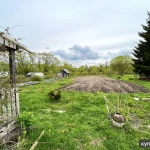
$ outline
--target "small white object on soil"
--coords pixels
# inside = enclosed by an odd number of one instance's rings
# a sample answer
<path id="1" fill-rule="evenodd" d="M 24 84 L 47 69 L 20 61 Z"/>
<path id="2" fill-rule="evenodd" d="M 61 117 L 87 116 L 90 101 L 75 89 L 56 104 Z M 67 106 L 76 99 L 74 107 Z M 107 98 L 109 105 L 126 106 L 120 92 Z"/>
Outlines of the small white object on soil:
<path id="1" fill-rule="evenodd" d="M 149 128 L 150 128 L 150 125 L 146 126 Z"/>
<path id="2" fill-rule="evenodd" d="M 135 100 L 139 100 L 139 98 L 134 98 L 136 97 L 132 98 Z"/>
<path id="3" fill-rule="evenodd" d="M 55 112 L 62 113 L 66 112 L 67 111 L 61 110 L 55 110 Z"/>
<path id="4" fill-rule="evenodd" d="M 63 113 L 67 111 L 61 110 L 54 110 L 54 112 Z M 47 109 L 40 109 L 48 112 L 51 112 L 53 110 Z"/>

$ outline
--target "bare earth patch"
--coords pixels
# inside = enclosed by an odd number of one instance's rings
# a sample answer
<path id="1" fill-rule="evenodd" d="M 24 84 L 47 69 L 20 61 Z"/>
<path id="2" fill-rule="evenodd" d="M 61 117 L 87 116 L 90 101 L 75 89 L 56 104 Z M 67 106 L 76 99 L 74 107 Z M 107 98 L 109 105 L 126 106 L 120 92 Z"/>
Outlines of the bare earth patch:
<path id="1" fill-rule="evenodd" d="M 105 92 L 125 92 L 129 93 L 140 92 L 149 92 L 149 90 L 144 87 L 137 84 L 129 83 L 123 81 L 111 79 L 111 78 L 100 76 L 84 76 L 80 77 L 74 78 L 74 83 L 62 89 L 65 90 L 70 91 L 74 90 L 77 91 L 94 92 L 98 91 Z"/>
<path id="2" fill-rule="evenodd" d="M 90 146 L 95 147 L 95 146 L 99 147 L 102 146 L 103 142 L 106 138 L 105 136 L 103 139 L 97 138 L 99 139 L 95 139 L 90 142 Z"/>

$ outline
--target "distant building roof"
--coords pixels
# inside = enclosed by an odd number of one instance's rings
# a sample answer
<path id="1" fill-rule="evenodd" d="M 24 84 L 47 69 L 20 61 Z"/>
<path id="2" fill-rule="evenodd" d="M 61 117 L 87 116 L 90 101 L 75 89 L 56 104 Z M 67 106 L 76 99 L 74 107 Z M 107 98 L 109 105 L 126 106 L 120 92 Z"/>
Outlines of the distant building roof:
<path id="1" fill-rule="evenodd" d="M 63 69 L 64 72 L 69 73 L 70 73 L 67 69 Z"/>

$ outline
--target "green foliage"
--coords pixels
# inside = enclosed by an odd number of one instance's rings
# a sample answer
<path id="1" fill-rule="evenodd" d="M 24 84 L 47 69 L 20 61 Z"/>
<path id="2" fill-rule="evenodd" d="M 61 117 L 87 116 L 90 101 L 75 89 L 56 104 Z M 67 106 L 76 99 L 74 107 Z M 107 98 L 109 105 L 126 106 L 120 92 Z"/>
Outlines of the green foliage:
<path id="1" fill-rule="evenodd" d="M 32 112 L 29 112 L 23 111 L 20 115 L 18 119 L 17 119 L 19 122 L 21 126 L 21 127 L 26 128 L 30 127 L 34 122 L 35 119 L 34 116 Z"/>
<path id="2" fill-rule="evenodd" d="M 110 67 L 116 72 L 120 75 L 122 75 L 126 73 L 132 73 L 133 69 L 133 65 L 132 67 L 133 62 L 131 57 L 127 55 L 125 56 L 119 56 L 113 59 L 110 63 Z"/>
<path id="3" fill-rule="evenodd" d="M 95 66 L 89 66 L 89 68 L 86 64 L 85 66 L 83 65 L 78 68 L 75 68 L 74 71 L 73 75 L 98 75 L 105 72 L 103 71 L 105 70 L 103 65 Z"/>
<path id="4" fill-rule="evenodd" d="M 121 77 L 121 80 L 126 81 L 137 84 L 139 84 L 149 89 L 150 89 L 150 85 L 148 81 L 145 81 L 139 80 L 139 76 L 130 74 L 131 75 L 125 75 Z M 112 78 L 117 79 L 118 76 L 111 76 Z"/>
<path id="5" fill-rule="evenodd" d="M 134 80 L 134 78 L 129 78 L 129 80 Z"/>
<path id="6" fill-rule="evenodd" d="M 121 79 L 122 77 L 121 76 L 117 76 L 117 79 Z"/>
<path id="7" fill-rule="evenodd" d="M 28 141 L 26 139 L 27 133 L 25 128 L 22 133 L 18 138 L 17 150 L 18 149 L 19 150 L 23 147 L 25 147 L 28 143 Z"/>
<path id="8" fill-rule="evenodd" d="M 42 81 L 42 78 L 38 76 L 33 76 L 32 78 L 31 76 L 31 81 Z"/>
<path id="9" fill-rule="evenodd" d="M 49 75 L 44 75 L 44 79 L 49 79 L 54 77 L 54 75 L 52 74 L 47 74 Z"/>
<path id="10" fill-rule="evenodd" d="M 28 53 L 27 52 L 24 52 L 20 53 L 16 53 L 16 65 L 17 73 L 20 74 L 28 74 L 26 73 L 31 72 L 30 64 L 28 58 Z"/>
<path id="11" fill-rule="evenodd" d="M 140 40 L 139 44 L 135 47 L 133 54 L 135 57 L 135 59 L 133 59 L 134 63 L 134 72 L 139 74 L 140 75 L 144 74 L 146 78 L 150 78 L 150 14 L 148 11 L 147 27 L 146 25 L 142 25 L 144 31 L 143 32 L 139 32 L 139 36 L 142 37 L 143 40 Z"/>
<path id="12" fill-rule="evenodd" d="M 90 75 L 95 75 L 99 74 L 99 71 L 97 67 L 95 66 L 90 66 L 88 69 Z"/>
<path id="13" fill-rule="evenodd" d="M 9 64 L 8 63 L 4 61 L 0 61 L 0 71 L 8 71 L 9 69 Z"/>
<path id="14" fill-rule="evenodd" d="M 104 74 L 109 75 L 107 76 L 112 76 L 114 73 L 114 71 L 110 68 L 106 69 L 105 68 Z"/>
<path id="15" fill-rule="evenodd" d="M 50 70 L 51 71 L 54 73 L 55 73 L 59 70 L 57 69 L 59 64 L 60 64 L 59 60 L 51 54 L 49 53 L 43 52 L 45 53 L 32 53 L 32 54 L 25 52 L 21 52 L 23 53 L 16 53 L 16 63 L 17 73 L 20 74 L 27 74 L 29 72 L 43 72 L 45 74 L 49 74 Z"/>
<path id="16" fill-rule="evenodd" d="M 30 80 L 30 78 L 28 78 L 23 75 L 17 75 L 16 78 L 16 82 L 19 83 L 23 83 L 31 81 Z"/>

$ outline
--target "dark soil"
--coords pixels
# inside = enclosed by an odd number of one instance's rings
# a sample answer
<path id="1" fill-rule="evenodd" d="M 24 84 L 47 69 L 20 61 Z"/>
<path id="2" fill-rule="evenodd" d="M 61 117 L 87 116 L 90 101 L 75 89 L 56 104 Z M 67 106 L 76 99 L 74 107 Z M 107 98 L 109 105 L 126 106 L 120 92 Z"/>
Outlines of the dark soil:
<path id="1" fill-rule="evenodd" d="M 66 87 L 62 88 L 62 90 L 72 91 L 73 90 L 77 91 L 94 92 L 112 92 L 118 92 L 118 93 L 122 92 L 127 93 L 144 92 L 149 92 L 149 90 L 144 87 L 137 84 L 130 83 L 118 80 L 115 80 L 107 77 L 99 76 L 84 76 L 80 77 L 74 78 L 74 83 Z"/>

